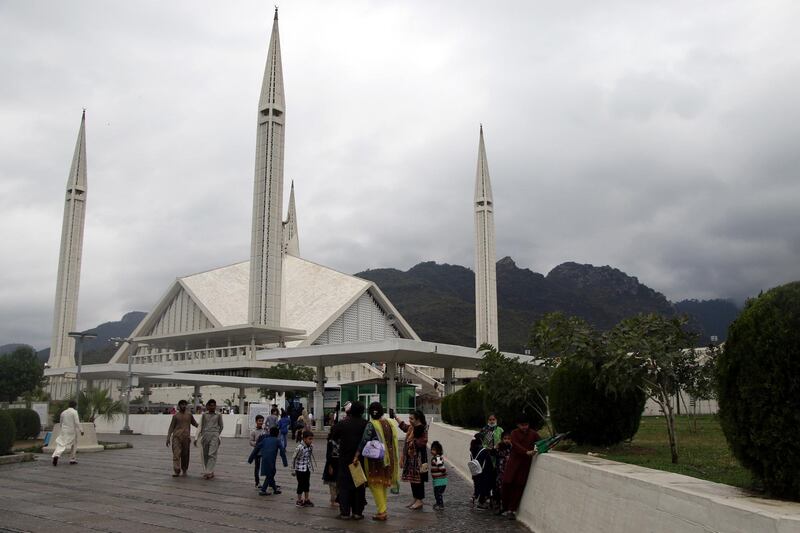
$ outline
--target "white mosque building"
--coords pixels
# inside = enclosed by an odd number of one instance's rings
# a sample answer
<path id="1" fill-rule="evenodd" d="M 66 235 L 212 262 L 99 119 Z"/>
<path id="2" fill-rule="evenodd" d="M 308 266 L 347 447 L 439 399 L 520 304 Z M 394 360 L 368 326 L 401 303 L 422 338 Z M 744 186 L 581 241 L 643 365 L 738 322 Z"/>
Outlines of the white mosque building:
<path id="1" fill-rule="evenodd" d="M 324 387 L 376 378 L 387 380 L 390 408 L 396 383 L 406 379 L 435 394 L 446 393 L 461 378 L 475 376 L 480 355 L 475 348 L 423 342 L 375 283 L 309 261 L 301 258 L 293 184 L 290 192 L 287 218 L 283 220 L 284 132 L 287 120 L 277 12 L 276 8 L 257 114 L 257 132 L 250 259 L 176 279 L 107 365 L 84 366 L 85 379 L 103 381 L 116 390 L 121 380 L 137 374 L 143 395 L 151 401 L 176 401 L 201 391 L 220 397 L 256 398 L 260 370 L 280 362 L 310 365 L 318 371 L 313 385 L 315 409 L 322 410 Z M 476 254 L 476 328 L 478 343 L 497 344 L 497 312 L 493 202 L 481 126 L 475 189 Z M 68 323 L 55 326 L 48 376 L 61 376 L 75 371 L 74 348 L 66 333 L 74 329 L 80 259 L 80 241 L 70 238 L 71 246 L 62 245 L 60 261 L 59 292 L 56 303 L 56 320 Z M 70 172 L 70 179 L 82 186 L 69 186 L 63 231 L 76 232 L 78 216 L 82 235 L 85 196 L 78 202 L 73 196 L 86 189 L 84 124 L 82 120 L 76 153 L 81 168 Z"/>

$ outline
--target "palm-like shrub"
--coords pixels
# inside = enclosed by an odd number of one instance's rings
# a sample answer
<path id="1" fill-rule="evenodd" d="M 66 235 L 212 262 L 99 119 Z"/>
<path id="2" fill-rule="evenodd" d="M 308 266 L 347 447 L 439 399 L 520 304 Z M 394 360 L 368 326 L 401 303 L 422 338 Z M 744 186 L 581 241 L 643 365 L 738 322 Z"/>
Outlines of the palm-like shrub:
<path id="1" fill-rule="evenodd" d="M 114 417 L 120 414 L 124 414 L 124 404 L 120 401 L 112 399 L 108 390 L 91 388 L 81 391 L 78 397 L 78 411 L 82 421 L 92 422 L 100 416 L 111 422 Z"/>

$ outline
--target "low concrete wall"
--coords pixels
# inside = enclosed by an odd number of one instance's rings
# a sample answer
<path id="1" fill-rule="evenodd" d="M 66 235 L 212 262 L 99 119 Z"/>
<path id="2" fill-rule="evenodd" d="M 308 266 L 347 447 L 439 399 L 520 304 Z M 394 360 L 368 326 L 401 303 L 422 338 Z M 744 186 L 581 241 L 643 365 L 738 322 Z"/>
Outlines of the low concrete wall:
<path id="1" fill-rule="evenodd" d="M 470 457 L 469 450 L 469 443 L 476 432 L 439 422 L 434 422 L 429 425 L 428 439 L 430 444 L 434 441 L 439 441 L 442 445 L 448 473 L 454 471 L 469 482 L 473 482 L 467 466 Z"/>
<path id="2" fill-rule="evenodd" d="M 131 414 L 129 417 L 129 426 L 133 432 L 145 435 L 162 435 L 166 436 L 173 415 L 159 414 Z M 110 422 L 104 419 L 98 419 L 94 422 L 98 433 L 118 433 L 124 425 L 124 416 L 118 415 Z M 228 414 L 223 414 L 223 437 L 234 437 L 236 425 L 240 415 Z M 200 423 L 200 415 L 195 415 L 195 419 Z M 245 435 L 249 434 L 245 426 Z M 192 434 L 194 435 L 196 431 L 193 427 Z M 246 426 L 246 420 L 243 416 L 243 421 Z"/>
<path id="3" fill-rule="evenodd" d="M 517 517 L 535 533 L 571 533 L 580 531 L 625 533 L 654 532 L 685 533 L 725 532 L 730 533 L 800 533 L 800 504 L 753 497 L 736 488 L 689 477 L 582 455 L 552 452 L 535 458 Z M 465 477 L 467 450 L 472 432 L 443 424 L 433 423 L 428 436 L 443 443 L 449 466 Z"/>
<path id="4" fill-rule="evenodd" d="M 77 452 L 90 452 L 103 451 L 104 447 L 98 444 L 96 429 L 92 423 L 81 423 L 81 427 L 84 435 L 78 434 L 78 439 Z M 43 453 L 52 453 L 55 448 L 55 442 L 61 431 L 61 424 L 55 424 L 51 436 L 48 446 L 42 449 Z"/>

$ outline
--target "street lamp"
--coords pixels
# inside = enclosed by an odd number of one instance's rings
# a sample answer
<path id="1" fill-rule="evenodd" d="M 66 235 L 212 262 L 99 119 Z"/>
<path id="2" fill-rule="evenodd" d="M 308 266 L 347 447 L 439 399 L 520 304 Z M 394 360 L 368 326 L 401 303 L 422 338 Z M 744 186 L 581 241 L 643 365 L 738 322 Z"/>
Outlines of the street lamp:
<path id="1" fill-rule="evenodd" d="M 75 398 L 77 402 L 80 393 L 83 346 L 84 339 L 93 339 L 97 338 L 97 334 L 92 332 L 69 332 L 67 336 L 77 339 L 78 351 L 76 381 L 76 387 Z"/>
<path id="2" fill-rule="evenodd" d="M 130 428 L 129 423 L 130 398 L 132 387 L 132 364 L 133 356 L 139 344 L 132 338 L 127 338 L 116 337 L 109 339 L 114 343 L 115 347 L 119 347 L 122 343 L 129 343 L 130 347 L 128 353 L 127 362 L 128 366 L 127 373 L 127 380 L 125 408 L 125 418 L 124 427 L 120 430 L 120 434 L 129 435 L 133 433 Z"/>

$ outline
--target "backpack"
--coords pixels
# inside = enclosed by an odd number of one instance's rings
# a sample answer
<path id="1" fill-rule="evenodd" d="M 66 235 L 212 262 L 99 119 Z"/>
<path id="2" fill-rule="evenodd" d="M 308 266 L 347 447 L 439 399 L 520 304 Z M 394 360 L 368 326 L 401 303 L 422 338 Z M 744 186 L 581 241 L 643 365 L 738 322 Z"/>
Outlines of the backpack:
<path id="1" fill-rule="evenodd" d="M 479 460 L 480 454 L 486 450 L 482 448 L 475 457 L 471 458 L 467 463 L 467 466 L 470 472 L 471 476 L 477 476 L 483 473 L 483 466 Z"/>

